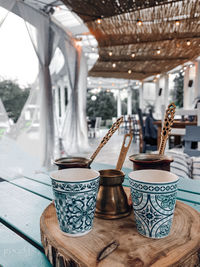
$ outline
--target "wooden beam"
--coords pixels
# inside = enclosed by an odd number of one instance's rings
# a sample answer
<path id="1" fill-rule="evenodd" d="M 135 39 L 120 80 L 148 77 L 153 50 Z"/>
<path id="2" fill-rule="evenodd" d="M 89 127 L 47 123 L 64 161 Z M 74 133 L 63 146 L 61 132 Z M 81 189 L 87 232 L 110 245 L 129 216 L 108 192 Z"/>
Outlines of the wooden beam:
<path id="1" fill-rule="evenodd" d="M 128 58 L 114 56 L 110 57 L 101 56 L 100 54 L 99 63 L 116 62 L 133 62 L 137 63 L 137 62 L 154 61 L 175 61 L 180 60 L 180 61 L 184 60 L 189 61 L 190 59 L 191 58 L 185 57 L 152 57 L 139 57 L 131 58 L 131 56 L 127 55 L 125 56 Z"/>
<path id="2" fill-rule="evenodd" d="M 96 35 L 92 32 L 92 28 L 91 30 L 92 34 L 97 38 L 97 40 L 99 43 L 99 45 L 100 49 L 109 47 L 109 49 L 112 49 L 112 47 L 116 47 L 119 46 L 119 48 L 123 46 L 123 47 L 127 45 L 139 45 L 143 44 L 147 45 L 148 44 L 152 44 L 157 43 L 157 47 L 158 46 L 160 42 L 161 44 L 165 41 L 176 41 L 177 43 L 183 41 L 191 40 L 196 39 L 200 39 L 200 36 L 198 35 L 190 36 L 190 34 L 187 35 L 189 36 L 180 37 L 180 35 L 177 39 L 175 36 L 170 37 L 164 37 L 160 39 L 148 40 L 149 39 L 143 40 L 138 41 L 136 40 L 127 41 L 125 40 L 133 38 L 133 35 L 124 35 L 123 37 L 123 41 L 120 37 L 122 36 L 120 35 L 104 35 L 108 38 L 106 41 L 102 35 L 99 41 Z M 102 39 L 104 43 L 108 42 L 108 44 L 101 44 L 101 43 Z M 158 38 L 160 38 L 161 35 L 160 34 Z M 112 41 L 113 39 L 113 43 Z"/>
<path id="3" fill-rule="evenodd" d="M 127 72 L 120 72 L 114 71 L 116 72 L 106 71 L 90 71 L 89 74 L 89 76 L 96 77 L 114 78 L 119 78 L 135 80 L 142 80 L 150 76 L 156 75 L 160 73 L 157 72 L 148 72 L 150 73 L 144 72 L 133 72 L 130 74 Z"/>

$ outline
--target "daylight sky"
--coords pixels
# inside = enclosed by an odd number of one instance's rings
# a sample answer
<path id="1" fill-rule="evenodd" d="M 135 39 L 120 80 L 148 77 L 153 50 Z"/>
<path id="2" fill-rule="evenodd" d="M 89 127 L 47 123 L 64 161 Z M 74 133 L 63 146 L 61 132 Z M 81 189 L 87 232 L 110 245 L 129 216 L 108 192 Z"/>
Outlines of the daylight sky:
<path id="1" fill-rule="evenodd" d="M 0 77 L 4 79 L 8 79 L 17 80 L 21 86 L 26 86 L 29 84 L 33 83 L 35 79 L 37 74 L 38 64 L 37 58 L 28 34 L 25 25 L 24 21 L 19 17 L 10 12 L 7 17 L 3 24 L 1 25 L 0 30 Z M 0 20 L 4 14 L 5 16 L 5 11 L 0 7 Z"/>

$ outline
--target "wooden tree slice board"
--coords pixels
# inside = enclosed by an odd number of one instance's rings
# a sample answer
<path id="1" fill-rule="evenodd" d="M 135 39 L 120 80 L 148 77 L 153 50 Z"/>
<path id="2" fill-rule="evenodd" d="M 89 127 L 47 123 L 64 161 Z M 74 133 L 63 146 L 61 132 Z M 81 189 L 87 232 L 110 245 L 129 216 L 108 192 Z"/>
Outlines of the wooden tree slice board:
<path id="1" fill-rule="evenodd" d="M 141 236 L 136 229 L 133 213 L 129 216 L 118 220 L 106 220 L 95 218 L 92 231 L 86 235 L 81 237 L 68 237 L 63 234 L 59 227 L 56 215 L 55 207 L 53 203 L 46 208 L 41 217 L 40 223 L 42 243 L 44 247 L 46 255 L 53 266 L 77 267 L 91 267 L 95 266 L 102 267 L 139 267 L 152 266 L 157 267 L 172 266 L 187 267 L 200 266 L 200 213 L 184 203 L 177 201 L 173 223 L 170 235 L 162 239 L 152 239 Z M 100 261 L 96 261 L 100 251 L 101 251 L 115 239 L 120 245 L 115 250 Z"/>

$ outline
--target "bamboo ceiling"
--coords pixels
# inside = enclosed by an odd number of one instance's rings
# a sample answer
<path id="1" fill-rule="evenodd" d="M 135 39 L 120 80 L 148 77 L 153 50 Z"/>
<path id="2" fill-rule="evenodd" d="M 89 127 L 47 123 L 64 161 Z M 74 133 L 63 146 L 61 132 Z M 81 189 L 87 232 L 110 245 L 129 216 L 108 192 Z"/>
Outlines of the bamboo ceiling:
<path id="1" fill-rule="evenodd" d="M 88 0 L 63 0 L 63 2 L 81 17 L 97 40 L 99 45 L 99 59 L 89 73 L 90 76 L 103 77 L 109 77 L 141 80 L 149 76 L 164 73 L 188 61 L 193 60 L 200 55 L 200 0 L 156 0 L 98 0 L 94 1 Z M 101 18 L 100 23 L 98 23 L 98 18 Z M 138 24 L 141 20 L 141 25 Z"/>

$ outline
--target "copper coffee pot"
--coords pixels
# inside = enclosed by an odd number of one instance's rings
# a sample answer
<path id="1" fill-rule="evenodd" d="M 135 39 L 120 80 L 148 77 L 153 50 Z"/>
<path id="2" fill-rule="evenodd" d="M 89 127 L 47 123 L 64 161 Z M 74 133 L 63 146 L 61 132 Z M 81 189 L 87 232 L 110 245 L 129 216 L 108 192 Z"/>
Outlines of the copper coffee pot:
<path id="1" fill-rule="evenodd" d="M 133 162 L 133 170 L 150 169 L 156 169 L 170 171 L 170 163 L 174 161 L 173 160 L 172 158 L 165 155 L 164 154 L 165 149 L 167 140 L 173 124 L 175 113 L 175 109 L 176 107 L 174 103 L 171 103 L 166 110 L 163 126 L 161 134 L 161 137 L 159 149 L 159 154 L 140 154 L 130 155 L 129 160 Z"/>
<path id="2" fill-rule="evenodd" d="M 99 189 L 97 197 L 96 208 L 95 216 L 104 219 L 116 219 L 124 217 L 130 215 L 131 208 L 128 204 L 127 197 L 124 191 L 122 184 L 124 180 L 125 174 L 121 170 L 123 164 L 128 150 L 130 146 L 132 139 L 132 135 L 133 134 L 129 133 L 124 136 L 124 140 L 122 146 L 117 164 L 116 169 L 100 170 L 100 182 Z"/>
<path id="3" fill-rule="evenodd" d="M 164 155 L 154 154 L 148 154 L 142 153 L 140 154 L 131 155 L 129 158 L 129 160 L 133 162 L 133 170 L 152 169 L 156 169 L 170 171 L 170 163 L 174 160 L 170 157 Z"/>

